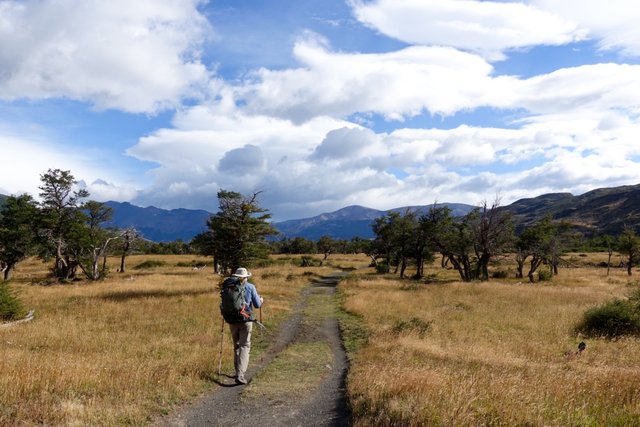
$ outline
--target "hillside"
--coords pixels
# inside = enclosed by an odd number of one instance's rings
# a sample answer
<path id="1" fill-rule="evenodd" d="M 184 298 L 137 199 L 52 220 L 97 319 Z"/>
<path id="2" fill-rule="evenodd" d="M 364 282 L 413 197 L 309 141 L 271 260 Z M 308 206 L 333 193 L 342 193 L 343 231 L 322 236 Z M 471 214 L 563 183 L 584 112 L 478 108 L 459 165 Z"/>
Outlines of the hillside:
<path id="1" fill-rule="evenodd" d="M 551 193 L 532 198 L 522 199 L 502 208 L 512 213 L 517 230 L 550 215 L 554 220 L 567 222 L 586 235 L 592 235 L 598 233 L 618 235 L 626 225 L 637 229 L 640 225 L 640 185 L 633 185 L 598 189 L 576 196 L 566 193 Z"/>

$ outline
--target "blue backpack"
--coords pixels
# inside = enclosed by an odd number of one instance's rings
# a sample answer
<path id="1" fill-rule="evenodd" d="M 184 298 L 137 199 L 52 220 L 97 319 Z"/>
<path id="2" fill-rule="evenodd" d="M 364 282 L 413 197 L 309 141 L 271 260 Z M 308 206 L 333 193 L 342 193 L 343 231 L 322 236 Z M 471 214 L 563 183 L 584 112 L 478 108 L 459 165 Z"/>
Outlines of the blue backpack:
<path id="1" fill-rule="evenodd" d="M 221 292 L 220 290 L 221 300 L 220 308 L 224 319 L 227 323 L 240 323 L 250 321 L 252 320 L 249 309 L 249 305 L 246 301 L 245 282 L 236 277 L 229 277 L 223 281 Z"/>

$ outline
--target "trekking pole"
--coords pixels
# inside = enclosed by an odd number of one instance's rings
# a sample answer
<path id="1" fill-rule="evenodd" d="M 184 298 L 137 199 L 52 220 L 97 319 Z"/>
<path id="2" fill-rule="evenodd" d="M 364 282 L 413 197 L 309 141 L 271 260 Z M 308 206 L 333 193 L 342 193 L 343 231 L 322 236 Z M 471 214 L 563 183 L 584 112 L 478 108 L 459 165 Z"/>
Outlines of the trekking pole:
<path id="1" fill-rule="evenodd" d="M 222 375 L 221 374 L 222 354 L 223 350 L 224 332 L 224 327 L 225 321 L 224 323 L 224 318 L 222 318 L 222 322 L 220 343 L 219 360 L 218 365 L 218 376 Z"/>
<path id="2" fill-rule="evenodd" d="M 262 326 L 260 329 L 260 335 L 261 344 L 264 345 L 264 330 L 265 328 L 263 324 L 262 323 L 262 304 L 259 308 L 259 320 L 258 324 Z M 262 363 L 264 355 L 264 349 L 262 353 L 261 352 L 260 362 Z"/>

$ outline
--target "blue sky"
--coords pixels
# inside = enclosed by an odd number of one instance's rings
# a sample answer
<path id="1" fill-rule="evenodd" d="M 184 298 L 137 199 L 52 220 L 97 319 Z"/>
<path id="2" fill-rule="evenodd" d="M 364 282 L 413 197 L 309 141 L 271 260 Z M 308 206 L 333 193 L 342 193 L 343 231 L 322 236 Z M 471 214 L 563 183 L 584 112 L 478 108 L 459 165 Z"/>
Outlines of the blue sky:
<path id="1" fill-rule="evenodd" d="M 261 190 L 260 203 L 278 220 L 308 217 L 354 204 L 380 209 L 445 202 L 476 204 L 500 198 L 502 204 L 551 192 L 581 194 L 592 189 L 640 183 L 640 13 L 626 0 L 568 0 L 492 1 L 456 0 L 135 0 L 58 0 L 0 0 L 0 148 L 4 160 L 0 169 L 0 194 L 38 193 L 39 177 L 50 168 L 69 169 L 96 200 L 128 201 L 143 207 L 217 209 L 216 193 L 220 188 L 248 194 Z"/>

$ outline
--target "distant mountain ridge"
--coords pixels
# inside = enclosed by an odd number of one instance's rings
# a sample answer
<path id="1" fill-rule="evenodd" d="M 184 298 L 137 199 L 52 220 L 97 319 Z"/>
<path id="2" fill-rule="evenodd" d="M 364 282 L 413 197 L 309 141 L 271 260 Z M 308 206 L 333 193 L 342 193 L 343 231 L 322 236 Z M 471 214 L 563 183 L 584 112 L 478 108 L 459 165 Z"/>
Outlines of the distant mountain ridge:
<path id="1" fill-rule="evenodd" d="M 554 220 L 567 222 L 576 230 L 588 236 L 598 233 L 617 235 L 627 226 L 640 233 L 640 184 L 598 189 L 576 196 L 569 193 L 550 193 L 531 198 L 525 198 L 500 208 L 511 212 L 517 230 L 532 224 L 548 215 Z M 115 211 L 113 218 L 106 226 L 121 228 L 132 227 L 142 233 L 145 238 L 158 242 L 174 241 L 180 239 L 187 242 L 199 233 L 207 229 L 206 222 L 213 213 L 203 210 L 177 209 L 169 210 L 152 207 L 142 208 L 126 202 L 109 202 L 104 203 Z M 276 222 L 271 224 L 282 234 L 278 237 L 294 238 L 300 236 L 314 241 L 326 234 L 335 239 L 349 239 L 355 236 L 366 238 L 373 237 L 371 225 L 374 220 L 390 212 L 404 212 L 409 209 L 423 213 L 434 205 L 401 207 L 385 211 L 355 205 L 308 218 Z M 454 216 L 463 216 L 471 210 L 474 206 L 458 203 L 442 203 L 450 207 Z M 0 208 L 8 196 L 0 194 Z"/>
<path id="2" fill-rule="evenodd" d="M 188 242 L 196 235 L 207 229 L 206 223 L 212 213 L 202 210 L 179 209 L 167 210 L 151 206 L 144 208 L 133 205 L 127 202 L 119 202 L 109 201 L 104 204 L 113 209 L 114 214 L 112 220 L 102 225 L 106 227 L 127 228 L 132 227 L 142 234 L 144 238 L 157 242 L 166 242 L 178 240 Z"/>
<path id="3" fill-rule="evenodd" d="M 373 209 L 357 205 L 352 205 L 330 213 L 324 213 L 310 218 L 290 220 L 271 224 L 279 230 L 283 237 L 291 238 L 302 237 L 312 240 L 316 240 L 325 235 L 329 236 L 335 239 L 350 239 L 356 236 L 364 238 L 373 238 L 374 234 L 371 227 L 374 220 L 392 212 L 404 213 L 409 210 L 424 214 L 434 205 L 420 206 L 408 206 L 385 211 Z M 474 206 L 456 203 L 443 203 L 437 205 L 450 207 L 454 216 L 463 216 L 474 208 Z"/>
<path id="4" fill-rule="evenodd" d="M 640 219 L 640 185 L 634 185 L 596 189 L 578 196 L 567 193 L 551 193 L 532 198 L 522 199 L 502 208 L 512 213 L 517 229 L 530 225 L 548 215 L 554 220 L 568 222 L 575 229 L 589 236 L 598 233 L 617 235 L 627 226 L 633 228 L 639 233 Z"/>

